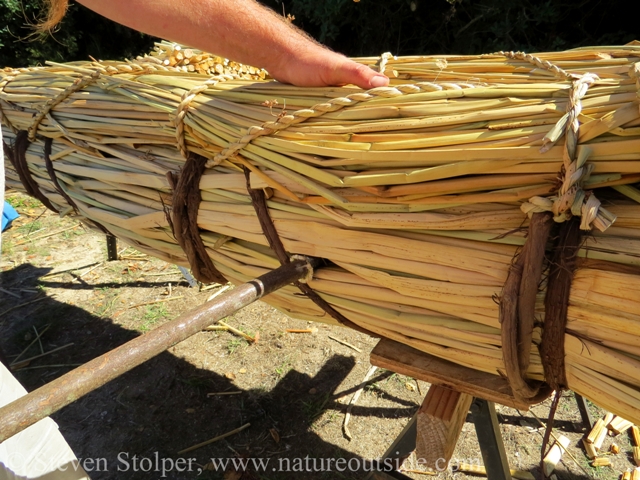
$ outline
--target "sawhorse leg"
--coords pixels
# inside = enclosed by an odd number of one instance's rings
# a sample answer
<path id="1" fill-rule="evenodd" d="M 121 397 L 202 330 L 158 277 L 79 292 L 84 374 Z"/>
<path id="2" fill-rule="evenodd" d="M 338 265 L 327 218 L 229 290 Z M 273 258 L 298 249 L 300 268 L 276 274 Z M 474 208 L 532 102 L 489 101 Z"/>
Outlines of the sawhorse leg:
<path id="1" fill-rule="evenodd" d="M 510 470 L 499 426 L 494 403 L 475 397 L 470 409 L 475 427 L 481 452 L 486 470 L 488 480 L 511 480 Z M 385 473 L 371 472 L 364 480 L 380 480 L 392 478 L 397 479 L 407 479 L 410 478 L 396 471 L 386 471 L 384 465 L 392 465 L 395 470 L 409 455 L 416 448 L 417 425 L 415 414 L 381 459 L 379 469 Z"/>
<path id="2" fill-rule="evenodd" d="M 113 261 L 118 260 L 117 245 L 117 239 L 114 235 L 106 235 L 107 253 L 107 257 L 108 261 Z"/>
<path id="3" fill-rule="evenodd" d="M 593 419 L 591 415 L 585 398 L 578 394 L 574 392 L 575 397 L 580 413 L 582 421 L 585 426 L 588 431 L 593 427 L 594 423 Z"/>
<path id="4" fill-rule="evenodd" d="M 488 480 L 511 480 L 510 470 L 498 422 L 494 403 L 479 398 L 475 398 L 471 406 L 472 417 L 474 422 L 480 448 L 487 474 Z"/>
<path id="5" fill-rule="evenodd" d="M 410 420 L 392 444 L 382 456 L 378 465 L 377 471 L 370 472 L 365 478 L 365 480 L 389 480 L 393 479 L 404 480 L 411 480 L 409 477 L 397 471 L 397 470 L 403 462 L 416 448 L 417 427 L 417 413 Z M 391 467 L 394 471 L 390 471 L 387 465 Z"/>

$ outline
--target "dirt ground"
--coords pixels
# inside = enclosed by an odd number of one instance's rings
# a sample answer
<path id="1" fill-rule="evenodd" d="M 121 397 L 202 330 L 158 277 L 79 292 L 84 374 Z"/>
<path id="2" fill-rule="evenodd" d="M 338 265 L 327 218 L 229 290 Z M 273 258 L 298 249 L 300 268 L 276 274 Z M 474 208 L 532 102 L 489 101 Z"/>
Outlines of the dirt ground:
<path id="1" fill-rule="evenodd" d="M 417 410 L 430 384 L 383 370 L 376 371 L 351 412 L 350 442 L 342 430 L 348 403 L 370 367 L 369 354 L 377 340 L 351 330 L 292 319 L 259 301 L 226 319 L 227 323 L 259 339 L 255 344 L 226 331 L 203 331 L 52 415 L 92 479 L 227 479 L 363 479 L 366 471 L 299 471 L 306 456 L 318 459 L 375 459 L 381 457 Z M 105 236 L 88 230 L 74 218 L 60 218 L 29 197 L 9 192 L 9 200 L 22 215 L 4 235 L 0 267 L 0 348 L 17 377 L 29 391 L 205 302 L 219 287 L 207 290 L 190 287 L 177 268 L 119 244 L 120 260 L 107 263 Z M 569 452 L 555 471 L 559 479 L 614 479 L 633 466 L 628 434 L 606 439 L 603 452 L 614 442 L 620 446 L 620 454 L 610 456 L 614 467 L 591 467 L 580 445 L 584 431 L 572 392 L 565 392 L 558 408 L 555 433 L 566 435 L 571 441 Z M 498 417 L 511 468 L 530 471 L 538 478 L 542 433 L 535 417 L 547 421 L 550 400 L 526 413 L 497 405 Z M 459 462 L 482 464 L 473 423 L 466 421 L 454 458 Z M 182 455 L 177 452 L 248 424 L 245 430 Z M 428 478 L 424 474 L 406 471 L 422 469 L 412 454 L 402 467 L 410 478 Z M 436 477 L 465 479 L 468 475 L 449 469 Z M 247 472 L 236 472 L 232 461 L 249 461 Z M 214 468 L 211 459 L 231 459 L 226 468 Z M 315 328 L 317 333 L 289 333 L 285 330 Z M 601 416 L 604 412 L 592 405 L 592 415 Z M 257 459 L 270 463 L 264 469 Z M 334 339 L 352 344 L 356 350 Z"/>

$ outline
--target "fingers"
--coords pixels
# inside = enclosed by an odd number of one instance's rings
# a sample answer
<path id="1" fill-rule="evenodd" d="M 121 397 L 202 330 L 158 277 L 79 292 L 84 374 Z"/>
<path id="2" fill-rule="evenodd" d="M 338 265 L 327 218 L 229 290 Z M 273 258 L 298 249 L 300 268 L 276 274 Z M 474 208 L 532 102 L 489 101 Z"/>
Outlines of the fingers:
<path id="1" fill-rule="evenodd" d="M 389 84 L 389 79 L 383 74 L 376 72 L 367 66 L 359 64 L 343 57 L 344 59 L 334 71 L 333 69 L 333 74 L 330 78 L 326 79 L 326 85 L 337 85 L 352 84 L 364 89 L 386 86 Z"/>
<path id="2" fill-rule="evenodd" d="M 384 75 L 373 70 L 369 67 L 355 62 L 341 55 L 322 48 L 316 50 L 313 54 L 299 55 L 289 58 L 278 68 L 268 70 L 271 76 L 282 82 L 304 87 L 338 86 L 352 84 L 366 90 L 377 87 L 387 86 L 390 80 Z"/>

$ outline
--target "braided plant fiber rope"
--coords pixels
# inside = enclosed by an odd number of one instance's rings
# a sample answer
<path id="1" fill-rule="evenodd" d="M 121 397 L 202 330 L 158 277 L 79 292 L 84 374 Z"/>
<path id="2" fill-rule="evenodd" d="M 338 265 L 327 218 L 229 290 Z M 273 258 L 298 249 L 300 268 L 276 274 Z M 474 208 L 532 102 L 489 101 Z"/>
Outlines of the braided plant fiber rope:
<path id="1" fill-rule="evenodd" d="M 344 318 L 347 324 L 477 370 L 511 378 L 524 397 L 534 402 L 548 380 L 568 387 L 629 420 L 640 422 L 640 302 L 637 295 L 640 279 L 640 113 L 638 102 L 640 48 L 636 44 L 531 55 L 511 54 L 359 58 L 355 60 L 391 75 L 390 87 L 363 91 L 352 86 L 302 89 L 273 82 L 260 71 L 202 54 L 193 73 L 174 45 L 128 62 L 85 62 L 0 71 L 0 105 L 4 123 L 26 132 L 40 112 L 46 111 L 24 156 L 33 185 L 61 212 L 77 208 L 79 219 L 95 222 L 142 251 L 185 267 L 207 255 L 221 277 L 237 284 L 272 269 L 294 255 L 311 255 L 327 261 L 301 288 L 318 296 L 315 303 L 293 284 L 267 297 L 267 302 L 297 318 L 332 323 Z M 549 360 L 538 351 L 544 335 L 545 300 L 554 234 L 522 250 L 532 220 L 520 208 L 527 203 L 547 206 L 535 215 L 567 222 L 594 226 L 575 247 L 575 270 L 567 282 L 559 341 L 564 343 L 564 377 L 547 378 Z M 499 311 L 504 302 L 503 286 L 523 256 L 516 292 L 527 291 L 513 330 L 503 331 Z M 188 213 L 180 227 L 199 254 L 186 256 L 169 220 L 178 217 L 178 207 Z M 7 164 L 9 187 L 24 190 L 18 174 Z M 186 158 L 198 159 L 197 176 L 185 171 Z M 271 221 L 256 217 L 257 200 Z M 96 79 L 78 88 L 71 87 L 94 75 Z M 6 140 L 12 149 L 16 136 L 8 132 Z M 188 174 L 175 194 L 182 173 Z"/>

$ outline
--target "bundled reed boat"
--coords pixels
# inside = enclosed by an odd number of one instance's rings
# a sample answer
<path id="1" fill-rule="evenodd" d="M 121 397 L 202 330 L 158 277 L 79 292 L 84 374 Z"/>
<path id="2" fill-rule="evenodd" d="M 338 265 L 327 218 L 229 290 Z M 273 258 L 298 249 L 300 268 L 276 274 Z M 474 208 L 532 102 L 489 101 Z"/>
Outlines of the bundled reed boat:
<path id="1" fill-rule="evenodd" d="M 355 59 L 390 76 L 391 86 L 364 91 L 354 87 L 298 88 L 271 81 L 266 72 L 163 42 L 151 54 L 126 62 L 79 62 L 0 71 L 0 106 L 5 139 L 7 186 L 28 192 L 62 215 L 72 215 L 158 258 L 189 267 L 202 282 L 241 283 L 289 261 L 294 254 L 321 257 L 327 261 L 306 283 L 282 288 L 265 301 L 296 318 L 347 325 L 483 372 L 507 377 L 516 396 L 532 403 L 545 397 L 552 388 L 568 387 L 629 420 L 640 423 L 640 190 L 635 186 L 640 180 L 640 42 L 623 46 L 595 47 L 532 55 L 508 52 L 477 56 L 380 57 Z"/>

